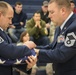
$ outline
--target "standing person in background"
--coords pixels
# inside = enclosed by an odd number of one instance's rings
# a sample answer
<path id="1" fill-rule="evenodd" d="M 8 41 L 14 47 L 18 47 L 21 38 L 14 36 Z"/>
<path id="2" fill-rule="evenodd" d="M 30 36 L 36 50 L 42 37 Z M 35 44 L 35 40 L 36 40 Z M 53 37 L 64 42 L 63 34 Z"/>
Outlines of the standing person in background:
<path id="1" fill-rule="evenodd" d="M 13 41 L 14 42 L 16 43 L 19 39 L 21 37 L 19 37 L 22 32 L 25 31 L 25 28 L 24 28 L 27 18 L 26 12 L 25 14 L 22 10 L 22 8 L 23 6 L 21 2 L 17 2 L 15 3 L 14 12 L 14 16 L 12 20 L 12 25 L 10 25 L 10 28 L 8 30 L 9 35 Z"/>
<path id="2" fill-rule="evenodd" d="M 55 35 L 53 43 L 48 45 L 47 46 L 42 48 L 43 49 L 39 49 L 35 50 L 38 55 L 38 61 L 42 63 L 42 62 L 49 63 L 53 63 L 53 65 L 54 75 L 76 75 L 76 13 L 75 15 L 71 9 L 70 1 L 68 0 L 50 0 L 48 7 L 49 15 L 52 21 L 58 26 L 55 32 Z"/>
<path id="3" fill-rule="evenodd" d="M 26 62 L 23 66 L 23 64 L 15 66 L 17 67 L 23 71 L 27 73 L 30 73 L 30 70 L 32 66 L 36 63 L 37 59 L 33 56 L 31 56 L 29 55 L 33 54 L 32 53 L 30 49 L 34 48 L 35 47 L 37 46 L 32 42 L 30 41 L 25 44 L 26 45 L 20 46 L 16 46 L 16 45 L 12 43 L 11 39 L 9 37 L 5 32 L 9 26 L 11 23 L 12 25 L 12 20 L 14 13 L 13 9 L 12 9 L 11 5 L 6 2 L 2 1 L 0 1 L 0 57 L 5 58 L 3 59 L 10 60 L 8 59 L 12 60 L 16 60 L 15 59 L 26 57 L 24 56 L 30 56 L 31 57 L 28 57 L 29 61 L 26 60 Z M 13 73 L 12 71 L 13 65 L 11 65 L 7 64 L 9 65 L 1 64 L 3 61 L 2 62 L 0 58 L 0 75 L 7 75 L 5 74 L 10 75 L 14 74 Z M 28 72 L 27 70 L 28 68 Z"/>

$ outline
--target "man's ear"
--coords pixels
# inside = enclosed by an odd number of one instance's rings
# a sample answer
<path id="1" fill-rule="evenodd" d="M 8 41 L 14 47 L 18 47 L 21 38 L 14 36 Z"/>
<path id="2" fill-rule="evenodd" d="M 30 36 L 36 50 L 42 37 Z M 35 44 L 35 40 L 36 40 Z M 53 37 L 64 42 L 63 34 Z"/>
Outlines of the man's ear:
<path id="1" fill-rule="evenodd" d="M 0 12 L 0 18 L 2 16 L 2 12 Z"/>
<path id="2" fill-rule="evenodd" d="M 0 11 L 0 16 L 1 18 L 1 14 L 2 14 Z"/>
<path id="3" fill-rule="evenodd" d="M 62 15 L 65 15 L 66 10 L 64 6 L 61 10 Z"/>

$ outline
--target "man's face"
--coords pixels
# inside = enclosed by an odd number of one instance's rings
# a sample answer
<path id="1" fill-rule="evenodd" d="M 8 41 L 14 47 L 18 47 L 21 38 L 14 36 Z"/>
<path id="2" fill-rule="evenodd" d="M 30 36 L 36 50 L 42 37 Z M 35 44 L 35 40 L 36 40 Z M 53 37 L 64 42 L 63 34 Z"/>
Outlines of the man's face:
<path id="1" fill-rule="evenodd" d="M 24 37 L 23 35 L 23 42 L 29 41 L 30 39 L 28 32 Z"/>
<path id="2" fill-rule="evenodd" d="M 74 10 L 75 6 L 75 4 L 74 3 L 70 3 L 71 5 L 72 12 Z"/>
<path id="3" fill-rule="evenodd" d="M 40 21 L 41 18 L 40 13 L 35 13 L 33 19 L 34 17 L 34 21 Z"/>
<path id="4" fill-rule="evenodd" d="M 5 30 L 9 27 L 10 24 L 12 24 L 12 20 L 14 12 L 12 11 L 14 10 L 9 10 L 9 8 L 7 12 L 6 10 L 6 14 L 4 14 L 0 13 L 0 27 Z"/>
<path id="5" fill-rule="evenodd" d="M 45 13 L 47 13 L 48 9 L 48 6 L 42 6 L 42 11 Z"/>
<path id="6" fill-rule="evenodd" d="M 16 13 L 18 13 L 19 14 L 22 10 L 22 5 L 16 5 L 15 8 Z"/>
<path id="7" fill-rule="evenodd" d="M 48 5 L 49 17 L 51 20 L 52 21 L 55 23 L 57 24 L 55 25 L 60 25 L 62 22 L 62 18 L 63 20 L 62 15 L 62 11 L 54 1 L 53 3 L 52 3 Z"/>

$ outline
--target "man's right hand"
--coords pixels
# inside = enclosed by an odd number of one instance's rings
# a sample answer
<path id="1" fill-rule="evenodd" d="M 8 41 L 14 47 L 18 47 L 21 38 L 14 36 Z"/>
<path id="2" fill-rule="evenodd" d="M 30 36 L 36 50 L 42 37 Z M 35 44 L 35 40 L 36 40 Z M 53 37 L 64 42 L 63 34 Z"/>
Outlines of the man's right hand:
<path id="1" fill-rule="evenodd" d="M 32 41 L 28 41 L 26 42 L 22 45 L 26 45 L 29 49 L 31 49 L 36 47 L 36 44 Z"/>
<path id="2" fill-rule="evenodd" d="M 25 23 L 21 22 L 20 21 L 20 25 L 23 25 Z"/>

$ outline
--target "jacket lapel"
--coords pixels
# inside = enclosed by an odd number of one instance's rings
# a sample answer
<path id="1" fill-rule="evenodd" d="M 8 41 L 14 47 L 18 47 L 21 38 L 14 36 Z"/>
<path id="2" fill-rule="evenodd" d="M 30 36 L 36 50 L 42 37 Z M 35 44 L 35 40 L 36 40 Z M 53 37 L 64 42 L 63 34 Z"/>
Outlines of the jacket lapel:
<path id="1" fill-rule="evenodd" d="M 69 27 L 76 17 L 75 18 L 76 15 L 74 13 L 71 18 L 67 21 L 61 32 L 62 33 L 63 32 Z"/>

